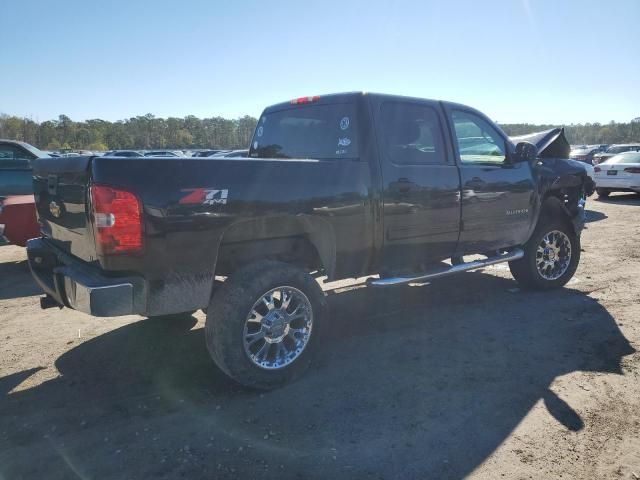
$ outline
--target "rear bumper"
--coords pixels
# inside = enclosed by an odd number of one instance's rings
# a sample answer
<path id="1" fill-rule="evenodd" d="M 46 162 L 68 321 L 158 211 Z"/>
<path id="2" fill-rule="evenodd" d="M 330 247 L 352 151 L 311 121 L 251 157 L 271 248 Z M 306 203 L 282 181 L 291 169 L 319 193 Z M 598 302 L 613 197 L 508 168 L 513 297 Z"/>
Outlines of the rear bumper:
<path id="1" fill-rule="evenodd" d="M 67 254 L 54 246 L 42 237 L 27 241 L 28 261 L 33 277 L 48 296 L 61 306 L 66 306 L 94 316 L 106 317 L 144 313 L 147 294 L 146 282 L 140 276 L 108 277 L 98 269 Z"/>
<path id="2" fill-rule="evenodd" d="M 640 191 L 640 180 L 632 178 L 614 178 L 617 176 L 598 176 L 595 180 L 597 188 L 620 189 L 636 191 Z"/>

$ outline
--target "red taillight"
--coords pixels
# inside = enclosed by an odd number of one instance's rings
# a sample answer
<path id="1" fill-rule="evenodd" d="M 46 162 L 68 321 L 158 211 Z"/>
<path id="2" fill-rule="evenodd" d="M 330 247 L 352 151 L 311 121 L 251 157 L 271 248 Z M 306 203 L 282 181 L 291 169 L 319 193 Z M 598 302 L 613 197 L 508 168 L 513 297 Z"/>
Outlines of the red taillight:
<path id="1" fill-rule="evenodd" d="M 594 168 L 594 172 L 600 172 L 601 170 L 602 169 L 598 166 L 597 166 L 595 167 Z"/>
<path id="2" fill-rule="evenodd" d="M 294 105 L 307 103 L 311 103 L 319 100 L 321 96 L 309 96 L 305 97 L 301 97 L 294 99 L 290 100 L 290 104 Z"/>
<path id="3" fill-rule="evenodd" d="M 629 173 L 633 173 L 635 174 L 640 173 L 640 167 L 627 167 L 629 168 L 625 168 L 624 171 Z"/>
<path id="4" fill-rule="evenodd" d="M 142 229 L 142 215 L 140 203 L 135 195 L 129 192 L 102 185 L 93 185 L 90 190 L 91 194 L 93 221 L 96 239 L 96 250 L 100 255 L 138 253 L 142 251 L 143 244 Z"/>

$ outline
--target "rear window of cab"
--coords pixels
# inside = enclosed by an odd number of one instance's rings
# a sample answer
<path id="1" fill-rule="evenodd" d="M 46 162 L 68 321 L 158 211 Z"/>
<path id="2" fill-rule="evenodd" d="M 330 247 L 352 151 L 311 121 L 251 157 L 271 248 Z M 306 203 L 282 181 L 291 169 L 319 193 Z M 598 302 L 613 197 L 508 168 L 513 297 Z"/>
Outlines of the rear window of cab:
<path id="1" fill-rule="evenodd" d="M 339 103 L 335 104 L 326 104 L 300 105 L 263 114 L 259 119 L 250 147 L 249 156 L 255 158 L 288 158 L 333 159 L 358 158 L 358 144 L 355 105 L 351 103 Z"/>

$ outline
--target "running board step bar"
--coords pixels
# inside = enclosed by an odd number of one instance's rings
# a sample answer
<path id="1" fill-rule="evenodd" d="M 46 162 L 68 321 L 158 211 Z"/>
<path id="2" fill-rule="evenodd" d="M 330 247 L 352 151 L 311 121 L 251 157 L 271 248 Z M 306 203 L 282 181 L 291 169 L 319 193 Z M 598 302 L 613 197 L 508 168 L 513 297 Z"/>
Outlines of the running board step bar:
<path id="1" fill-rule="evenodd" d="M 393 277 L 371 280 L 367 283 L 372 286 L 381 287 L 391 286 L 412 283 L 419 283 L 431 280 L 440 277 L 485 267 L 496 264 L 521 259 L 524 255 L 523 249 L 517 248 L 507 252 L 503 253 L 499 255 L 483 259 L 455 265 L 441 270 L 437 270 L 430 273 L 426 273 L 415 277 Z"/>

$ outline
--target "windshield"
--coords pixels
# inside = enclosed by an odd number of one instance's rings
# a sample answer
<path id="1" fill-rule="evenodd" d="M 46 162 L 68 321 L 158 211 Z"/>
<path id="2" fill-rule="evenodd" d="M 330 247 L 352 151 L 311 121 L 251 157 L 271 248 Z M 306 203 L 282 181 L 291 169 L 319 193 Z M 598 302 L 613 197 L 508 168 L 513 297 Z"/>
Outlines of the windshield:
<path id="1" fill-rule="evenodd" d="M 612 157 L 608 159 L 603 163 L 609 164 L 624 163 L 640 163 L 640 152 L 627 152 Z"/>
<path id="2" fill-rule="evenodd" d="M 357 129 L 354 104 L 340 104 L 295 106 L 289 109 L 281 110 L 265 114 L 259 119 L 249 153 L 249 157 L 266 158 L 306 158 L 317 159 L 358 158 Z"/>
<path id="3" fill-rule="evenodd" d="M 27 143 L 21 142 L 21 146 L 26 149 L 33 154 L 38 158 L 50 158 L 50 155 Z"/>

